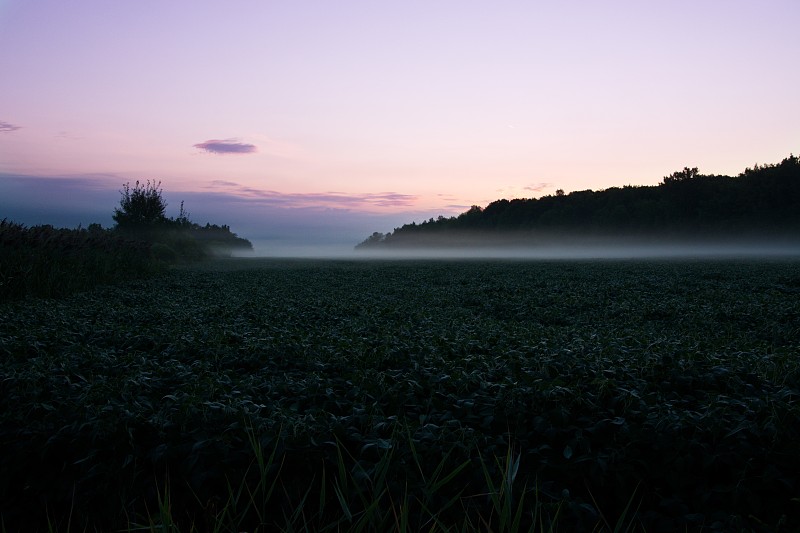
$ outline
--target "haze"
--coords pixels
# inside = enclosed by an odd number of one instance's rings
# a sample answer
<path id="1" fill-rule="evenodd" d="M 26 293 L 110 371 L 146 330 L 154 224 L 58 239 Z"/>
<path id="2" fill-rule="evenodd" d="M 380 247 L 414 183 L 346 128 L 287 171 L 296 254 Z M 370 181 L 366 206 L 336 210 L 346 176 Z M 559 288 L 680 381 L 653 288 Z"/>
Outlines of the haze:
<path id="1" fill-rule="evenodd" d="M 693 259 L 800 258 L 800 242 L 736 240 L 696 242 L 679 241 L 665 242 L 644 242 L 640 239 L 596 239 L 581 241 L 566 239 L 562 243 L 555 237 L 547 242 L 528 245 L 510 245 L 494 244 L 489 240 L 475 243 L 471 246 L 444 244 L 440 246 L 399 246 L 386 248 L 350 249 L 339 246 L 311 246 L 256 243 L 254 253 L 240 253 L 239 257 L 260 258 L 258 257 L 360 260 L 443 260 L 466 259 L 530 260 L 652 259 Z"/>
<path id="2" fill-rule="evenodd" d="M 794 68 L 800 49 L 800 3 L 790 0 L 644 3 L 640 2 L 376 2 L 145 1 L 137 2 L 0 0 L 0 217 L 23 223 L 73 227 L 97 222 L 109 227 L 122 183 L 150 179 L 161 180 L 171 216 L 176 216 L 182 199 L 195 223 L 227 224 L 266 255 L 303 250 L 344 254 L 373 231 L 386 232 L 405 223 L 452 215 L 495 200 L 627 185 L 654 185 L 674 170 L 697 166 L 702 173 L 734 175 L 754 163 L 775 162 L 796 150 L 800 131 L 800 69 Z"/>

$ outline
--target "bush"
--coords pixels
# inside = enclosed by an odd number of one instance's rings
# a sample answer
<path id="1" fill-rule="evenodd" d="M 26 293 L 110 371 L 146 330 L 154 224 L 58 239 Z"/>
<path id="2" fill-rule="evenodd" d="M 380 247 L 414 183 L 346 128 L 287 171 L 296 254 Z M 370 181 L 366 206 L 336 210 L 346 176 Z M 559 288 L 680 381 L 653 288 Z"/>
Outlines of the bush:
<path id="1" fill-rule="evenodd" d="M 165 213 L 167 204 L 162 197 L 161 183 L 149 180 L 142 185 L 138 180 L 132 189 L 129 183 L 123 185 L 122 195 L 119 208 L 115 208 L 113 218 L 119 230 L 147 233 L 168 222 Z"/>
<path id="2" fill-rule="evenodd" d="M 177 261 L 178 255 L 175 250 L 165 244 L 157 242 L 153 244 L 150 251 L 153 258 L 158 261 L 166 263 L 173 263 Z"/>

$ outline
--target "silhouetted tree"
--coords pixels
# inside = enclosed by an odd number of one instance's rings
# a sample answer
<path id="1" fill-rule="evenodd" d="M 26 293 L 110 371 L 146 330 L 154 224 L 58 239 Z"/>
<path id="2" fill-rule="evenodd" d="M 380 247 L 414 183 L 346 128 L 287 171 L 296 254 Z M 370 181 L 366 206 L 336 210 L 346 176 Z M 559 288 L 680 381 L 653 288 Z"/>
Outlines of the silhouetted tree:
<path id="1" fill-rule="evenodd" d="M 380 232 L 375 232 L 361 243 L 356 246 L 356 248 L 369 247 L 381 244 L 385 242 L 386 235 Z"/>
<path id="2" fill-rule="evenodd" d="M 674 172 L 669 176 L 665 176 L 662 181 L 662 184 L 670 184 L 688 181 L 698 177 L 699 173 L 697 166 L 693 168 L 686 167 L 681 171 Z"/>
<path id="3" fill-rule="evenodd" d="M 152 229 L 167 221 L 165 214 L 167 204 L 162 197 L 161 183 L 149 180 L 143 184 L 137 181 L 132 189 L 129 183 L 124 184 L 121 193 L 120 207 L 114 209 L 113 218 L 119 229 L 136 231 Z"/>
<path id="4" fill-rule="evenodd" d="M 184 208 L 184 201 L 181 201 L 179 215 L 174 221 L 175 225 L 180 228 L 191 228 L 193 224 L 189 219 L 190 215 Z"/>

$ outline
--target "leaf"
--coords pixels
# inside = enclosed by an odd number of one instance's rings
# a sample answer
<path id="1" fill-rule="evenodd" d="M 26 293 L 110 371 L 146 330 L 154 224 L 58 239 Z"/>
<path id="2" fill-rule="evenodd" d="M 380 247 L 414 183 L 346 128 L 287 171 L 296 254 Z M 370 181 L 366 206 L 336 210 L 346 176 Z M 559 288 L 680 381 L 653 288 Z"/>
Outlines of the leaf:
<path id="1" fill-rule="evenodd" d="M 573 455 L 573 451 L 570 445 L 566 445 L 563 451 L 563 455 L 565 459 L 569 460 Z"/>

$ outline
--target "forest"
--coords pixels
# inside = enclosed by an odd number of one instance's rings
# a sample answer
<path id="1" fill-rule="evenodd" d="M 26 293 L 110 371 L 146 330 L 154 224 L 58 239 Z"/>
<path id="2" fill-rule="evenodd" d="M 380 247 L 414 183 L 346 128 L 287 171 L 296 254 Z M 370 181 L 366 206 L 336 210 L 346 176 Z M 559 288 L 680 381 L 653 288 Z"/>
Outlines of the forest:
<path id="1" fill-rule="evenodd" d="M 778 242 L 797 242 L 800 225 L 800 158 L 791 155 L 777 164 L 755 165 L 736 176 L 700 174 L 697 168 L 685 168 L 665 177 L 658 186 L 625 186 L 596 191 L 586 190 L 566 194 L 562 191 L 536 199 L 499 199 L 482 208 L 476 205 L 457 216 L 432 218 L 424 222 L 406 224 L 387 234 L 376 232 L 355 247 L 360 250 L 425 246 L 456 246 L 482 244 L 507 244 L 530 245 L 545 242 L 571 242 L 586 243 L 601 238 L 636 240 L 643 242 L 769 239 Z"/>

